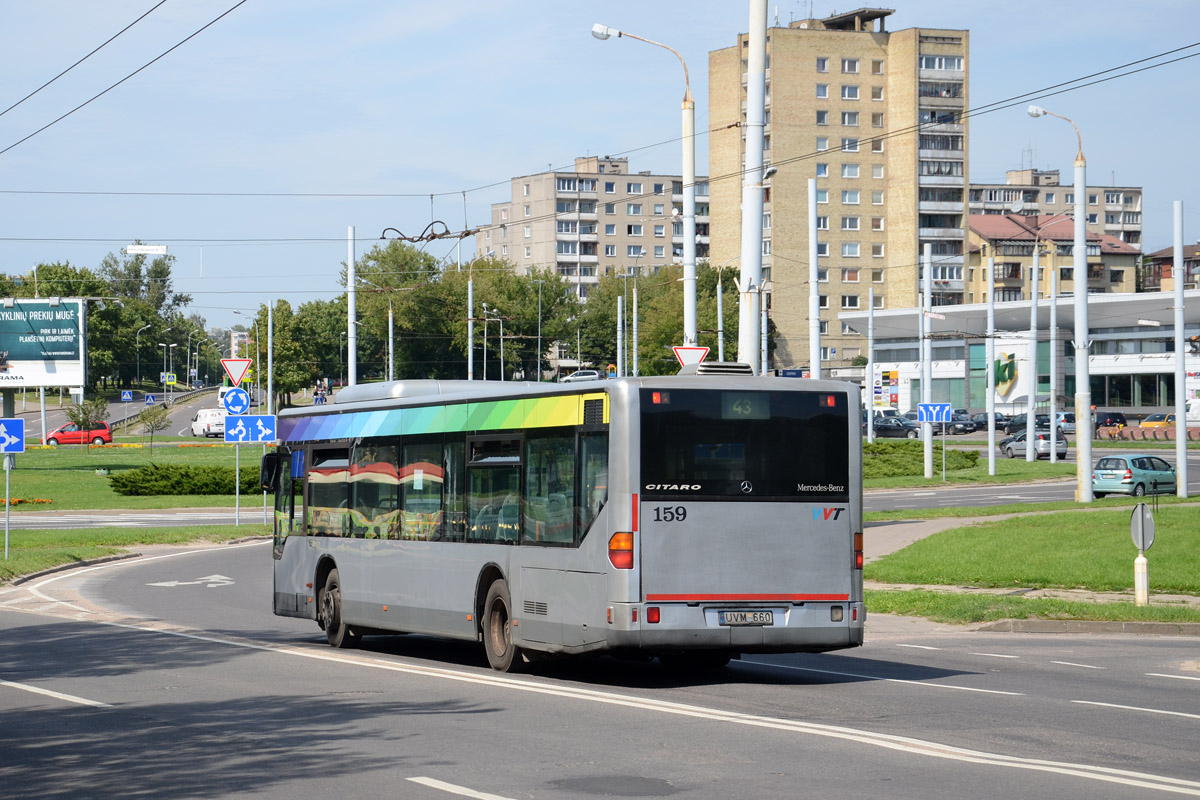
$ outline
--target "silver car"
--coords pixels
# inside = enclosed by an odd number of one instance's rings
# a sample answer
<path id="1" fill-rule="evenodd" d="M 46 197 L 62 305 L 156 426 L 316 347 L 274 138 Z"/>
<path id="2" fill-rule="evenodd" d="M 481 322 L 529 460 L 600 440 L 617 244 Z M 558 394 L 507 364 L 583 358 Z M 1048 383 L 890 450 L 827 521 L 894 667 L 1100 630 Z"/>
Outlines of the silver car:
<path id="1" fill-rule="evenodd" d="M 1026 450 L 1026 431 L 1021 431 L 1002 440 L 996 445 L 999 453 L 1009 458 L 1024 457 Z M 1037 458 L 1049 458 L 1051 433 L 1049 429 L 1036 429 L 1035 434 L 1034 450 Z M 1060 430 L 1056 439 L 1056 454 L 1059 459 L 1066 459 L 1068 443 Z"/>

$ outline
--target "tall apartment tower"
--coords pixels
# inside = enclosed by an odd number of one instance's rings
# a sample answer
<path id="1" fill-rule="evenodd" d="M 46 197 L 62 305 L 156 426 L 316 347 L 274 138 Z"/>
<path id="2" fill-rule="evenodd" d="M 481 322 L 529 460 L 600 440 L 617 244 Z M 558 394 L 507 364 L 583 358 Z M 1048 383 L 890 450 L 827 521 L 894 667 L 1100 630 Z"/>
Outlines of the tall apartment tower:
<path id="1" fill-rule="evenodd" d="M 630 174 L 628 158 L 577 157 L 574 170 L 559 170 L 511 178 L 511 200 L 491 205 L 491 224 L 481 227 L 476 236 L 476 252 L 509 261 L 517 274 L 526 275 L 538 270 L 553 270 L 575 286 L 579 298 L 584 301 L 601 276 L 621 274 L 630 271 L 653 275 L 661 266 L 682 263 L 682 178 L 678 175 L 655 175 L 648 171 Z M 708 190 L 706 178 L 697 178 L 697 258 L 707 258 L 709 245 Z"/>
<path id="2" fill-rule="evenodd" d="M 933 245 L 934 304 L 962 304 L 967 205 L 968 101 L 968 31 L 917 28 L 887 33 L 884 23 L 891 10 L 863 9 L 822 19 L 801 20 L 768 30 L 764 160 L 778 170 L 764 185 L 763 279 L 768 293 L 766 301 L 778 332 L 773 367 L 808 366 L 808 179 L 818 180 L 818 243 L 823 367 L 845 366 L 866 350 L 866 333 L 840 325 L 838 312 L 865 309 L 873 287 L 876 309 L 910 307 L 917 305 L 923 244 Z M 735 177 L 711 181 L 712 219 L 711 264 L 736 265 L 741 253 L 740 174 L 743 165 L 748 35 L 741 35 L 736 46 L 710 52 L 710 175 Z"/>

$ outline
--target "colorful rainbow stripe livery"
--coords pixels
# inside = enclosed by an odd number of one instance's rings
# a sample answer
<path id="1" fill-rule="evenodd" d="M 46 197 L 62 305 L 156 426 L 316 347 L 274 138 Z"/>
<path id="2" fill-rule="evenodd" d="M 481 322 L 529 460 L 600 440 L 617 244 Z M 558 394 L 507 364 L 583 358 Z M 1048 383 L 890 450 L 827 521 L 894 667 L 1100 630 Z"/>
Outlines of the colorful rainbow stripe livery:
<path id="1" fill-rule="evenodd" d="M 593 393 L 430 406 L 295 417 L 280 417 L 279 422 L 279 442 L 284 443 L 355 439 L 359 438 L 489 430 L 547 428 L 579 425 L 584 422 L 584 402 L 599 400 L 604 403 L 603 422 L 609 422 L 609 401 L 606 393 Z"/>

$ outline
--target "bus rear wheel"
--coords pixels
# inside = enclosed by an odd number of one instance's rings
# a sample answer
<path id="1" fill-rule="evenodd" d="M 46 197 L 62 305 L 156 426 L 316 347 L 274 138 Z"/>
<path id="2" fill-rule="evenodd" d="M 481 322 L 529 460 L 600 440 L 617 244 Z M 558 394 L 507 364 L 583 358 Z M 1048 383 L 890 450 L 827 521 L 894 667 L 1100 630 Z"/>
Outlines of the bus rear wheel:
<path id="1" fill-rule="evenodd" d="M 341 588 L 339 572 L 335 567 L 328 575 L 319 601 L 323 624 L 330 646 L 341 649 L 357 647 L 362 637 L 346 624 L 342 615 Z"/>
<path id="2" fill-rule="evenodd" d="M 511 632 L 511 600 L 506 581 L 498 579 L 490 585 L 486 598 L 482 622 L 484 644 L 489 663 L 493 669 L 502 672 L 511 672 L 523 661 L 519 647 L 513 644 Z"/>

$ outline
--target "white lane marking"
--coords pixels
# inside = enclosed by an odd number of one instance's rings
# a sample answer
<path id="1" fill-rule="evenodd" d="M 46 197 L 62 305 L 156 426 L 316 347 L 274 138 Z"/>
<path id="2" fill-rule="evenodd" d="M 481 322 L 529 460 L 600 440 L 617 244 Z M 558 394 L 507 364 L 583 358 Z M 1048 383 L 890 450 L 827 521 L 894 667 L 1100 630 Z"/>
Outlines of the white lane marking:
<path id="1" fill-rule="evenodd" d="M 1200 681 L 1200 677 L 1177 675 L 1154 673 L 1146 673 L 1147 676 L 1154 677 L 1159 677 L 1185 680 Z"/>
<path id="2" fill-rule="evenodd" d="M 986 653 L 967 653 L 970 655 L 985 657 L 1003 658 L 1012 659 L 1016 659 L 1020 657 L 1016 655 L 997 654 Z"/>
<path id="3" fill-rule="evenodd" d="M 1076 700 L 1071 700 L 1072 703 L 1143 712 L 1184 717 L 1187 718 L 1200 719 L 1200 714 L 1196 714 L 1132 706 L 1113 704 L 1100 702 Z"/>
<path id="4" fill-rule="evenodd" d="M 1090 669 L 1105 670 L 1105 667 L 1061 661 L 1051 661 L 1051 663 Z"/>
<path id="5" fill-rule="evenodd" d="M 100 708 L 107 708 L 112 707 L 108 704 L 80 697 L 62 693 L 26 684 L 18 683 L 0 679 L 0 685 L 9 687 L 65 701 L 82 705 Z"/>
<path id="6" fill-rule="evenodd" d="M 983 689 L 902 679 L 888 678 L 870 675 L 792 666 L 761 662 L 749 661 L 743 659 L 739 663 L 771 667 L 782 669 L 832 675 L 843 677 L 908 684 L 931 688 L 949 689 L 999 695 L 1014 696 L 1025 696 L 1021 693 Z"/>
<path id="7" fill-rule="evenodd" d="M 454 794 L 479 800 L 510 800 L 512 799 L 493 794 L 480 792 L 464 787 L 425 777 L 409 777 L 409 781 Z"/>
<path id="8" fill-rule="evenodd" d="M 921 497 L 934 496 L 938 493 L 930 491 L 932 492 L 914 492 L 909 495 L 912 497 Z"/>
<path id="9" fill-rule="evenodd" d="M 897 647 L 903 647 L 916 649 L 933 650 L 940 650 L 941 648 L 931 646 L 927 646 L 911 644 L 898 644 Z"/>

